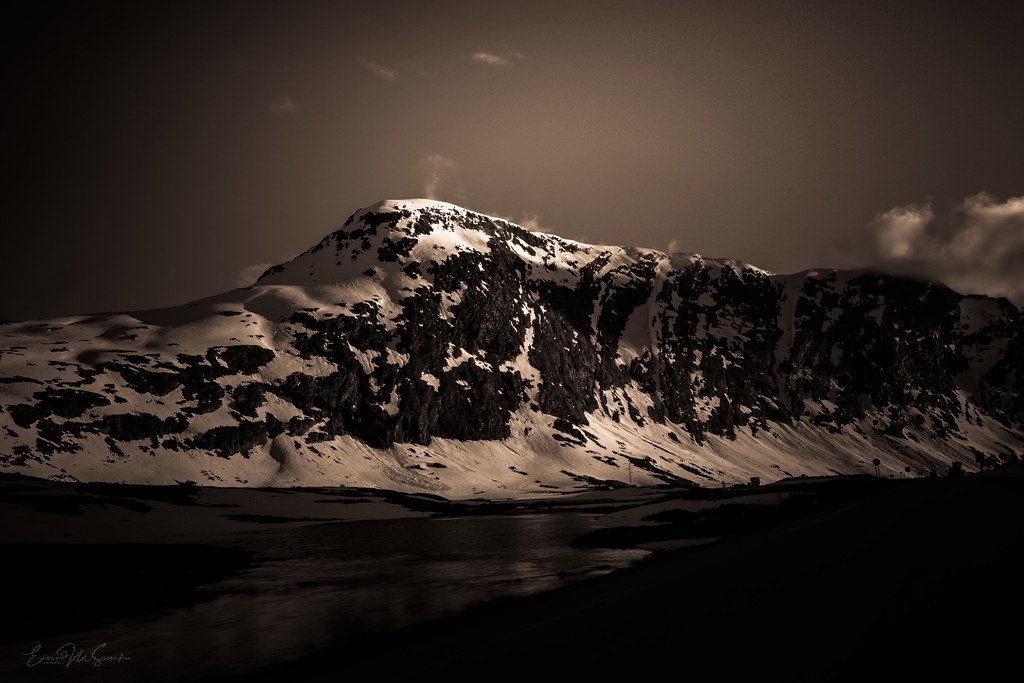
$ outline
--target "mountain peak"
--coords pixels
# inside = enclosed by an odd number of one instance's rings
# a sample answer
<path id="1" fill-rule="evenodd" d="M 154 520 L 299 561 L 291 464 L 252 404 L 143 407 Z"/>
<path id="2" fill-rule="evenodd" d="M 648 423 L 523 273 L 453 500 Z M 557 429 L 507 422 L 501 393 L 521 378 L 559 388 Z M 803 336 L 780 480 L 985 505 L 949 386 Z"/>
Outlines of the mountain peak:
<path id="1" fill-rule="evenodd" d="M 396 263 L 399 270 L 426 268 L 444 262 L 454 255 L 466 252 L 489 253 L 492 247 L 507 251 L 510 258 L 521 262 L 529 278 L 551 279 L 556 273 L 567 282 L 600 275 L 617 268 L 629 268 L 641 263 L 667 273 L 699 263 L 713 269 L 727 269 L 741 277 L 772 277 L 773 273 L 739 261 L 704 257 L 698 254 L 668 253 L 651 248 L 588 244 L 546 232 L 529 230 L 504 218 L 485 214 L 443 201 L 415 198 L 382 200 L 354 212 L 343 226 L 291 261 L 271 268 L 259 278 L 258 285 L 279 284 L 307 285 L 351 280 L 370 275 L 383 263 Z M 401 290 L 413 284 L 397 275 L 391 279 Z"/>
<path id="2" fill-rule="evenodd" d="M 366 213 L 376 213 L 392 211 L 410 211 L 414 212 L 422 210 L 449 211 L 466 213 L 470 210 L 455 204 L 435 199 L 421 198 L 406 198 L 402 199 L 383 199 L 357 211 L 357 216 Z"/>

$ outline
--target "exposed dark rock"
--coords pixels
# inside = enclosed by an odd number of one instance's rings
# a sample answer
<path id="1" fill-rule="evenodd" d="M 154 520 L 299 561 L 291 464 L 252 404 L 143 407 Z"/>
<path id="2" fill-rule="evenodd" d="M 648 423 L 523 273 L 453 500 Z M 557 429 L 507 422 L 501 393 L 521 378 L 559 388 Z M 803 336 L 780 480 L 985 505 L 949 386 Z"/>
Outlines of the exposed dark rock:
<path id="1" fill-rule="evenodd" d="M 232 393 L 232 396 L 235 408 L 242 414 L 251 417 L 257 417 L 257 410 L 265 401 L 265 395 L 268 385 L 258 382 L 248 383 L 237 386 Z"/>
<path id="2" fill-rule="evenodd" d="M 108 363 L 104 366 L 120 374 L 126 384 L 133 390 L 139 393 L 163 396 L 178 388 L 182 383 L 182 378 L 178 373 L 172 372 L 151 371 L 122 363 Z"/>
<path id="3" fill-rule="evenodd" d="M 273 360 L 275 356 L 273 351 L 264 347 L 255 345 L 233 345 L 216 349 L 217 355 L 231 373 L 236 374 L 255 374 L 259 369 Z"/>
<path id="4" fill-rule="evenodd" d="M 149 440 L 166 448 L 202 447 L 229 458 L 283 434 L 309 445 L 347 434 L 381 449 L 401 442 L 426 445 L 435 437 L 468 440 L 510 438 L 513 412 L 527 409 L 567 449 L 585 449 L 608 466 L 623 466 L 598 439 L 591 420 L 629 429 L 671 423 L 679 428 L 654 428 L 677 453 L 683 432 L 699 444 L 711 436 L 733 438 L 743 429 L 757 435 L 797 422 L 831 434 L 856 432 L 904 447 L 927 438 L 962 441 L 961 422 L 1024 430 L 1024 317 L 1010 301 L 960 295 L 940 285 L 868 272 L 816 271 L 780 277 L 731 261 L 581 245 L 476 214 L 428 207 L 361 211 L 295 261 L 265 271 L 259 284 L 307 287 L 309 273 L 336 259 L 342 279 L 358 280 L 360 300 L 338 301 L 337 307 L 276 309 L 266 344 L 227 344 L 185 353 L 153 352 L 157 342 L 129 343 L 145 326 L 112 322 L 100 337 L 125 348 L 77 349 L 61 327 L 25 324 L 24 331 L 41 336 L 40 350 L 73 348 L 76 362 L 48 359 L 47 370 L 64 375 L 55 386 L 30 377 L 28 370 L 0 378 L 7 392 L 47 387 L 7 406 L 11 434 L 37 426 L 40 453 L 73 452 L 81 435 L 102 433 L 115 456 L 117 442 Z M 177 414 L 159 419 L 143 406 L 126 406 L 121 414 L 81 419 L 89 409 L 128 402 L 117 388 L 121 381 L 153 403 L 177 404 Z M 188 310 L 232 329 L 238 341 L 263 308 L 238 300 L 230 311 Z M 630 462 L 667 481 L 674 479 L 653 460 L 638 457 Z M 238 424 L 203 431 L 201 415 L 214 413 Z M 473 231 L 473 239 L 447 234 L 430 246 L 421 241 L 437 230 Z M 23 448 L 0 457 L 23 463 L 29 456 Z M 682 463 L 680 469 L 703 479 L 710 474 Z M 995 461 L 1016 455 L 1010 445 L 1002 448 Z M 566 475 L 591 484 L 588 475 L 567 471 Z M 467 248 L 482 236 L 487 248 Z"/>
<path id="5" fill-rule="evenodd" d="M 110 405 L 110 400 L 100 394 L 76 389 L 56 389 L 48 388 L 43 391 L 34 393 L 33 398 L 37 401 L 33 405 L 23 404 L 15 405 L 10 408 L 12 418 L 20 427 L 27 427 L 38 420 L 53 415 L 67 419 L 79 417 L 86 411 L 92 408 Z"/>
<path id="6" fill-rule="evenodd" d="M 6 377 L 0 377 L 0 385 L 5 384 L 25 383 L 34 384 L 42 384 L 42 382 L 33 378 L 21 376 L 10 376 Z"/>
<path id="7" fill-rule="evenodd" d="M 229 457 L 235 454 L 241 454 L 247 456 L 250 449 L 265 444 L 269 439 L 267 426 L 265 422 L 240 421 L 237 426 L 224 426 L 211 429 L 195 439 L 195 445 L 201 448 L 212 450 L 222 457 Z"/>
<path id="8" fill-rule="evenodd" d="M 221 407 L 225 391 L 218 383 L 210 381 L 202 381 L 198 383 L 188 381 L 183 388 L 183 397 L 189 401 L 196 401 L 196 407 L 186 407 L 183 412 L 202 414 L 213 412 Z"/>
<path id="9" fill-rule="evenodd" d="M 100 432 L 108 434 L 112 438 L 119 441 L 129 441 L 147 439 L 152 439 L 155 445 L 159 438 L 169 434 L 175 434 L 183 432 L 187 426 L 187 422 L 183 417 L 178 416 L 162 419 L 151 414 L 140 413 L 118 414 L 105 416 L 96 424 Z"/>
<path id="10" fill-rule="evenodd" d="M 304 436 L 315 423 L 315 421 L 311 419 L 298 416 L 293 416 L 288 423 L 288 433 L 292 436 Z"/>

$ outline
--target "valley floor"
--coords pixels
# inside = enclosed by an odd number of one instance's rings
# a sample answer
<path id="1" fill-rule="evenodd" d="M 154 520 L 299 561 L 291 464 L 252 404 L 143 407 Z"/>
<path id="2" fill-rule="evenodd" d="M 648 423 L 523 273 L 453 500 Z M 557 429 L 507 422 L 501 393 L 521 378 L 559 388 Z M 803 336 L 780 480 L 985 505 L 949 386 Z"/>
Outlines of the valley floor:
<path id="1" fill-rule="evenodd" d="M 895 668 L 908 674 L 961 671 L 976 677 L 1011 661 L 1018 632 L 997 626 L 1023 608 L 1014 559 L 1024 552 L 1024 478 L 1004 471 L 956 479 L 802 478 L 757 488 L 701 489 L 634 487 L 530 501 L 462 501 L 365 489 L 226 489 L 58 483 L 23 477 L 0 478 L 2 579 L 11 591 L 0 636 L 0 678 L 7 680 L 279 680 L 336 680 L 339 675 L 375 674 L 391 681 L 435 672 L 459 680 L 498 668 L 511 674 L 647 672 L 656 664 L 704 674 L 779 673 L 795 679 L 848 679 Z"/>
<path id="2" fill-rule="evenodd" d="M 325 680 L 323 662 L 346 653 L 348 670 L 372 669 L 390 677 L 441 672 L 455 680 L 498 668 L 512 676 L 543 670 L 545 675 L 602 676 L 621 671 L 639 676 L 665 669 L 701 680 L 774 677 L 790 680 L 869 680 L 876 678 L 1000 680 L 1018 664 L 1022 637 L 1016 625 L 1024 606 L 1018 559 L 1024 555 L 1024 477 L 1011 475 L 905 481 L 772 527 L 640 565 L 600 579 L 416 629 L 364 646 L 357 657 L 342 644 L 302 664 L 312 680 Z"/>

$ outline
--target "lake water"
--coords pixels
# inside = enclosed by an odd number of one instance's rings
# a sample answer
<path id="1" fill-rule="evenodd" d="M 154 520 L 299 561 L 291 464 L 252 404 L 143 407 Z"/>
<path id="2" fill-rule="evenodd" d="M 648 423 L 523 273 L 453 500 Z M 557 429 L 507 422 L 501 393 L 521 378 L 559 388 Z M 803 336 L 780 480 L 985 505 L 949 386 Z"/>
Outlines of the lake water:
<path id="1" fill-rule="evenodd" d="M 227 592 L 207 602 L 60 638 L 88 648 L 105 642 L 108 655 L 123 652 L 132 662 L 103 665 L 103 679 L 143 678 L 151 682 L 178 680 L 193 675 L 239 674 L 315 652 L 329 645 L 343 644 L 346 635 L 391 629 L 456 612 L 473 604 L 504 597 L 533 593 L 627 566 L 648 553 L 644 551 L 571 547 L 571 540 L 595 528 L 592 515 L 575 512 L 550 512 L 524 515 L 408 519 L 330 524 L 285 529 L 279 527 L 217 539 L 218 543 L 256 550 L 260 563 L 238 576 L 208 588 Z M 63 680 L 97 676 L 97 672 L 76 667 L 58 672 Z"/>

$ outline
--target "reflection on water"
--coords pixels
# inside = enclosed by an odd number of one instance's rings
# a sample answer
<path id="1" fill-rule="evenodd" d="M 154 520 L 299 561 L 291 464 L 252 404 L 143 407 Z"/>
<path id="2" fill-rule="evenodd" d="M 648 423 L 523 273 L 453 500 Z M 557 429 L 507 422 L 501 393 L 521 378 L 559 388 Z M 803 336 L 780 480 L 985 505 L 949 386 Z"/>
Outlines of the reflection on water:
<path id="1" fill-rule="evenodd" d="M 645 555 L 645 551 L 571 547 L 571 540 L 593 529 L 590 515 L 578 513 L 552 513 L 535 515 L 388 520 L 322 525 L 236 535 L 225 542 L 254 549 L 262 560 L 257 567 L 211 588 L 229 592 L 210 601 L 143 620 L 127 621 L 67 638 L 83 645 L 108 642 L 107 651 L 123 651 L 133 662 L 104 668 L 104 678 L 138 677 L 143 671 L 148 681 L 178 680 L 191 674 L 238 673 L 307 654 L 351 634 L 392 628 L 455 612 L 469 605 L 499 597 L 526 594 L 553 588 L 569 581 L 618 569 Z M 65 670 L 61 674 L 92 674 L 96 672 Z"/>

